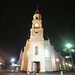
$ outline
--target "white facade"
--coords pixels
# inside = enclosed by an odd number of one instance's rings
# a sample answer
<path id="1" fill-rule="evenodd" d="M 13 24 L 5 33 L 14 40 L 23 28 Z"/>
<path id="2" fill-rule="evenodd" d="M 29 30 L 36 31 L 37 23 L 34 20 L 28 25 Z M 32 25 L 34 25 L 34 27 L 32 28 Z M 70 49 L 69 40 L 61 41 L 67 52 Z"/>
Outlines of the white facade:
<path id="1" fill-rule="evenodd" d="M 24 52 L 21 51 L 20 55 L 20 59 L 19 62 L 20 60 L 19 64 L 20 62 L 21 71 L 25 71 L 34 72 L 32 71 L 40 72 L 55 71 L 59 71 L 61 69 L 65 69 L 65 61 L 63 57 L 58 53 L 55 51 L 53 46 L 51 45 L 49 40 L 44 40 L 43 35 L 42 21 L 41 17 L 42 19 L 41 15 L 40 15 L 38 10 L 37 9 L 33 17 L 32 24 L 32 28 L 30 30 L 30 38 L 31 39 L 27 40 L 26 45 L 24 48 Z"/>

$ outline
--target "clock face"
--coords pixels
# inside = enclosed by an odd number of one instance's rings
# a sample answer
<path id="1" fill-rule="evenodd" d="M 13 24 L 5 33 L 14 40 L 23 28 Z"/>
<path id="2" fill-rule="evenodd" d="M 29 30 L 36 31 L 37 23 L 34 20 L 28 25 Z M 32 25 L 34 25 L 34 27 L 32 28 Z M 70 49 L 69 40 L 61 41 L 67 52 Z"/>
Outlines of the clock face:
<path id="1" fill-rule="evenodd" d="M 40 25 L 37 23 L 36 22 L 35 27 L 38 27 Z"/>

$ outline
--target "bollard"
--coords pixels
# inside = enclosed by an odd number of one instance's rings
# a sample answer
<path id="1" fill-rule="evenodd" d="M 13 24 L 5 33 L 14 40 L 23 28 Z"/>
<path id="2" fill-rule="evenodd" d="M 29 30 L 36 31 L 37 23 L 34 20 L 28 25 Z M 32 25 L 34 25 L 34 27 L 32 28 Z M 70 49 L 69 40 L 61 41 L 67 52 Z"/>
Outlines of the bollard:
<path id="1" fill-rule="evenodd" d="M 63 71 L 61 71 L 61 75 L 63 75 Z"/>

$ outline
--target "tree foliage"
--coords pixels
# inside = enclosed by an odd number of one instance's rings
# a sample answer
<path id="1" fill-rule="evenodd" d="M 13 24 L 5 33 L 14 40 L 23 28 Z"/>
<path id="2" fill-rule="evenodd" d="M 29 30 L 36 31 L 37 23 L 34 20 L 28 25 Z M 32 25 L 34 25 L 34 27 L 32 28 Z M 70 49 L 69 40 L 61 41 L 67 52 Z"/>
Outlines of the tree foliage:
<path id="1" fill-rule="evenodd" d="M 2 66 L 3 64 L 5 67 L 8 62 L 8 57 L 6 53 L 0 48 L 0 62 L 2 62 Z"/>

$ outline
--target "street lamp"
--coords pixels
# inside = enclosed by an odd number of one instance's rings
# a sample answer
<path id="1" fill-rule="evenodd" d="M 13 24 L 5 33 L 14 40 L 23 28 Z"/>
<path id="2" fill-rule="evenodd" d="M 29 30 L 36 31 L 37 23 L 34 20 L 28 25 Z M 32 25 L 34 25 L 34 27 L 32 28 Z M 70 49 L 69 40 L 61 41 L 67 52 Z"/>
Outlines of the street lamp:
<path id="1" fill-rule="evenodd" d="M 71 49 L 69 49 L 73 46 L 70 44 L 66 44 L 66 46 L 69 50 L 70 51 L 66 51 L 66 49 L 63 50 L 66 52 L 69 52 L 70 53 L 72 64 L 73 70 L 74 68 L 74 64 L 71 52 L 74 52 L 75 50 Z M 75 70 L 74 69 L 74 71 L 75 71 Z"/>
<path id="2" fill-rule="evenodd" d="M 66 46 L 67 48 L 71 48 L 73 46 L 70 44 L 66 44 Z"/>
<path id="3" fill-rule="evenodd" d="M 13 58 L 11 59 L 12 65 L 14 65 L 15 58 Z"/>

